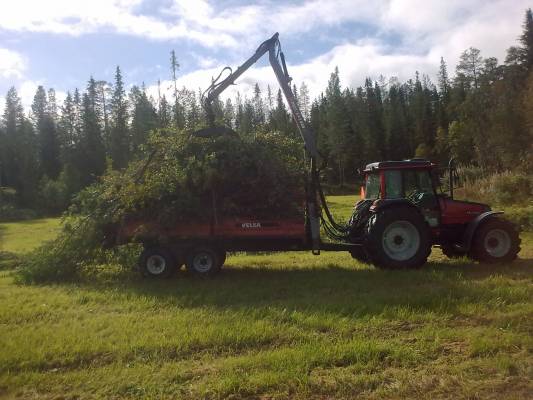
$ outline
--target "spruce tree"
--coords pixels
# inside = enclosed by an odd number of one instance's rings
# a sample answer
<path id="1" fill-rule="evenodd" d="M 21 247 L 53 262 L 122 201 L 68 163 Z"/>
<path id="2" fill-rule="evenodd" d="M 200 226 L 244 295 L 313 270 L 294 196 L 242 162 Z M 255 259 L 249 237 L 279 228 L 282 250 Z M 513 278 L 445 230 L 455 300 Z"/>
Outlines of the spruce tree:
<path id="1" fill-rule="evenodd" d="M 105 160 L 105 148 L 102 136 L 100 116 L 97 106 L 97 85 L 95 80 L 91 77 L 88 83 L 87 90 L 82 96 L 81 115 L 82 128 L 80 141 L 79 152 L 82 156 L 80 172 L 83 174 L 82 178 L 83 184 L 87 184 L 91 183 L 104 172 L 106 163 Z"/>
<path id="2" fill-rule="evenodd" d="M 2 167 L 2 185 L 11 187 L 15 189 L 18 204 L 25 207 L 32 207 L 36 198 L 36 191 L 40 174 L 39 165 L 39 156 L 38 147 L 32 124 L 25 118 L 23 108 L 19 97 L 15 88 L 11 87 L 7 93 L 5 107 L 2 119 L 4 130 L 4 142 L 0 152 Z"/>
<path id="3" fill-rule="evenodd" d="M 157 116 L 154 105 L 150 101 L 143 87 L 141 88 L 133 86 L 130 92 L 130 102 L 132 103 L 131 142 L 131 148 L 134 153 L 138 153 L 142 145 L 145 144 L 150 131 L 157 128 L 158 124 Z"/>
<path id="4" fill-rule="evenodd" d="M 310 117 L 310 102 L 309 91 L 307 85 L 303 81 L 300 86 L 299 93 L 299 105 L 303 116 L 306 121 L 309 121 Z"/>
<path id="5" fill-rule="evenodd" d="M 46 93 L 43 86 L 39 86 L 36 92 L 32 106 L 34 127 L 37 134 L 39 146 L 39 158 L 42 171 L 49 179 L 57 179 L 61 169 L 60 154 L 60 143 L 57 136 L 56 124 L 54 118 L 49 112 L 56 113 L 55 98 L 54 92 L 52 92 L 53 104 L 50 108 L 47 98 Z"/>
<path id="6" fill-rule="evenodd" d="M 129 136 L 127 120 L 128 120 L 128 106 L 121 71 L 118 65 L 115 72 L 115 78 L 113 94 L 111 100 L 111 124 L 109 143 L 109 154 L 111 158 L 113 167 L 117 169 L 124 168 L 129 160 Z"/>
<path id="7" fill-rule="evenodd" d="M 533 68 L 533 13 L 530 7 L 526 11 L 525 18 L 523 26 L 523 32 L 519 39 L 521 44 L 520 51 L 520 60 L 523 66 L 530 72 Z"/>
<path id="8" fill-rule="evenodd" d="M 266 120 L 265 115 L 265 109 L 262 96 L 261 91 L 257 82 L 254 87 L 253 108 L 253 126 L 254 130 L 261 131 L 263 128 Z"/>

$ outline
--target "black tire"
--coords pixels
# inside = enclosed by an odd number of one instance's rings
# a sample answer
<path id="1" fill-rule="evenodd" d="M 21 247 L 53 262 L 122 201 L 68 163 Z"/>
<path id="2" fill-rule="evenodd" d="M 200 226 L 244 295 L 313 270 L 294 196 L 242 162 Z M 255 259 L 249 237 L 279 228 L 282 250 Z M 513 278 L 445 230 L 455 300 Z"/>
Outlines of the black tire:
<path id="1" fill-rule="evenodd" d="M 367 226 L 366 251 L 372 263 L 378 268 L 391 269 L 408 269 L 419 268 L 425 264 L 431 251 L 430 231 L 426 222 L 421 214 L 415 208 L 401 207 L 397 207 L 384 210 L 370 217 Z"/>
<path id="2" fill-rule="evenodd" d="M 489 217 L 476 231 L 474 235 L 471 250 L 471 254 L 474 259 L 480 262 L 493 263 L 510 262 L 516 259 L 520 249 L 520 245 L 521 241 L 519 237 L 518 231 L 514 224 L 506 220 L 495 217 Z"/>
<path id="3" fill-rule="evenodd" d="M 221 255 L 220 251 L 208 246 L 199 246 L 189 250 L 186 257 L 186 268 L 189 273 L 199 276 L 211 276 L 217 274 L 220 270 L 222 265 L 221 260 Z"/>
<path id="4" fill-rule="evenodd" d="M 147 247 L 141 254 L 139 258 L 139 268 L 142 275 L 146 277 L 155 278 L 167 278 L 171 276 L 176 269 L 176 264 L 172 253 L 167 249 L 160 247 Z"/>
<path id="5" fill-rule="evenodd" d="M 451 259 L 455 259 L 460 258 L 467 256 L 467 254 L 463 252 L 460 251 L 452 245 L 443 245 L 442 244 L 441 249 L 444 255 Z"/>

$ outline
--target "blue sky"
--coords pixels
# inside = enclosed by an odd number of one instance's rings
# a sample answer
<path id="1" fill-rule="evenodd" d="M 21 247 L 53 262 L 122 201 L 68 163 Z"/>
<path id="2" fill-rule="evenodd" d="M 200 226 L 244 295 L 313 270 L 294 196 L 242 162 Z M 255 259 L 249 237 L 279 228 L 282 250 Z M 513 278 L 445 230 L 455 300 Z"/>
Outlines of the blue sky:
<path id="1" fill-rule="evenodd" d="M 259 43 L 278 31 L 293 78 L 297 84 L 305 80 L 314 96 L 323 90 L 334 67 L 339 66 L 342 85 L 361 85 L 367 75 L 377 80 L 381 73 L 388 78 L 395 76 L 402 80 L 412 76 L 416 70 L 434 77 L 442 55 L 450 66 L 451 75 L 460 53 L 469 46 L 478 47 L 484 56 L 495 56 L 503 60 L 507 48 L 515 43 L 520 32 L 525 9 L 532 5 L 526 0 L 454 0 L 312 1 L 259 1 L 252 3 L 239 0 L 214 1 L 196 0 L 0 0 L 0 107 L 3 107 L 3 97 L 11 85 L 17 88 L 26 106 L 30 104 L 37 84 L 55 88 L 60 99 L 68 89 L 83 88 L 91 74 L 97 79 L 112 81 L 116 65 L 120 65 L 127 85 L 145 83 L 150 93 L 155 93 L 157 80 L 161 78 L 163 90 L 169 86 L 169 53 L 174 48 L 180 61 L 179 84 L 194 89 L 205 87 L 220 68 L 226 65 L 236 67 L 252 54 Z M 239 88 L 232 88 L 228 95 L 234 95 L 236 89 L 248 94 L 256 81 L 265 89 L 267 84 L 277 87 L 273 76 L 264 59 L 239 81 Z"/>

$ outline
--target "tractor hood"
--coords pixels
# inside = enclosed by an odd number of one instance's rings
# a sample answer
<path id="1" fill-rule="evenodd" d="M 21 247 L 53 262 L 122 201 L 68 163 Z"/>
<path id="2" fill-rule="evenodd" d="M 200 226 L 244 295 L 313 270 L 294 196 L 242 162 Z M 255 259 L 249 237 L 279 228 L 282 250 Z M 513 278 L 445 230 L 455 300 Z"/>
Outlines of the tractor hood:
<path id="1" fill-rule="evenodd" d="M 479 215 L 492 209 L 486 204 L 452 199 L 447 197 L 439 197 L 439 203 L 441 210 L 441 224 L 465 224 L 476 218 Z"/>

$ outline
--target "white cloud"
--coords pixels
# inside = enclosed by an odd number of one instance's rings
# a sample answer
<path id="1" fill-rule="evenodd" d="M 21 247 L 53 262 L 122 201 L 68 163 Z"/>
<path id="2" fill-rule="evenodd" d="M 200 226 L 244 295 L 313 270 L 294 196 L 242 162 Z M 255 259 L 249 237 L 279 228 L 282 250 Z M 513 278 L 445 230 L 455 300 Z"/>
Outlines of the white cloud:
<path id="1" fill-rule="evenodd" d="M 42 1 L 18 0 L 2 7 L 0 15 L 0 28 L 13 31 L 51 32 L 75 35 L 106 30 L 155 39 L 187 38 L 207 47 L 225 47 L 229 49 L 224 54 L 218 53 L 219 61 L 215 60 L 211 54 L 193 55 L 198 69 L 179 78 L 178 84 L 192 89 L 205 88 L 225 63 L 239 64 L 252 54 L 259 43 L 278 30 L 282 43 L 301 38 L 303 33 L 322 39 L 331 40 L 332 48 L 323 54 L 297 63 L 292 62 L 294 54 L 286 53 L 291 74 L 298 85 L 304 80 L 314 97 L 324 89 L 335 66 L 340 68 L 342 85 L 355 87 L 362 84 L 367 76 L 376 79 L 382 74 L 388 77 L 396 76 L 402 80 L 412 77 L 417 70 L 435 77 L 441 55 L 448 62 L 451 74 L 461 52 L 469 46 L 478 47 L 484 56 L 495 56 L 502 60 L 508 47 L 516 43 L 525 9 L 530 6 L 529 0 L 468 0 L 387 0 L 379 1 L 357 0 L 314 0 L 292 4 L 265 0 L 252 5 L 230 6 L 220 10 L 217 3 L 204 0 L 173 0 L 167 9 L 159 11 L 165 15 L 165 19 L 138 14 L 139 6 L 146 6 L 146 0 L 56 0 Z M 227 96 L 234 97 L 236 89 L 250 96 L 256 81 L 265 90 L 267 83 L 276 91 L 278 86 L 269 66 L 254 66 L 238 82 L 240 86 L 228 88 Z M 327 28 L 347 24 L 363 24 L 368 27 L 366 37 L 333 36 Z M 151 86 L 148 91 L 157 99 L 157 87 Z M 312 48 L 313 43 L 308 43 L 301 49 Z M 162 82 L 163 89 L 170 86 L 169 82 Z M 3 70 L 0 57 L 0 77 Z"/>
<path id="2" fill-rule="evenodd" d="M 355 87 L 363 84 L 365 78 L 370 76 L 376 79 L 382 74 L 388 77 L 396 76 L 402 80 L 412 77 L 416 70 L 432 73 L 436 72 L 439 59 L 434 60 L 428 55 L 422 55 L 388 54 L 386 48 L 372 42 L 363 41 L 353 44 L 346 44 L 337 46 L 325 54 L 300 64 L 291 64 L 288 59 L 288 69 L 294 83 L 299 87 L 302 81 L 308 86 L 312 98 L 318 96 L 325 88 L 331 74 L 336 66 L 339 66 L 341 85 Z M 221 97 L 234 99 L 238 90 L 244 96 L 253 97 L 254 86 L 257 82 L 265 94 L 268 84 L 276 95 L 279 86 L 270 65 L 265 66 L 255 66 L 250 69 L 236 81 L 237 86 L 230 86 Z M 177 81 L 178 87 L 186 87 L 194 90 L 207 88 L 212 78 L 218 75 L 220 68 L 204 68 L 181 76 Z M 172 81 L 162 81 L 161 86 L 162 91 L 169 99 L 172 94 Z M 151 85 L 147 90 L 153 97 L 157 99 L 157 85 Z M 354 60 L 364 60 L 364 62 L 354 62 Z"/>
<path id="3" fill-rule="evenodd" d="M 24 58 L 18 53 L 8 49 L 0 48 L 0 78 L 21 78 L 23 74 L 27 67 L 27 64 Z"/>
<path id="4" fill-rule="evenodd" d="M 188 26 L 187 18 L 181 18 L 169 23 L 151 16 L 136 14 L 136 8 L 141 4 L 143 0 L 49 0 L 45 1 L 25 0 L 17 0 L 4 5 L 0 14 L 0 29 L 16 31 L 44 32 L 76 36 L 110 29 L 116 32 L 155 39 L 188 38 L 207 46 L 220 45 L 230 46 L 236 44 L 232 37 L 222 32 L 215 34 L 204 31 L 192 29 Z"/>

